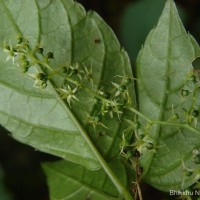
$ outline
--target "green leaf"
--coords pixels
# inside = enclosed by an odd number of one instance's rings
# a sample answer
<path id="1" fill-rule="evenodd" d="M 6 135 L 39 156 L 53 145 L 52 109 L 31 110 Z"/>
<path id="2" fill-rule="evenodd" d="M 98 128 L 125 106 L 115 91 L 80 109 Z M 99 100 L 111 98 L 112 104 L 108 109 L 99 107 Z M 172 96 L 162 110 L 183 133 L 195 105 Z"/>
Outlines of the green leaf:
<path id="1" fill-rule="evenodd" d="M 37 89 L 33 87 L 33 81 L 25 76 L 12 62 L 5 62 L 6 56 L 1 51 L 0 68 L 0 123 L 11 132 L 14 138 L 39 150 L 55 155 L 59 156 L 69 161 L 81 164 L 87 168 L 95 170 L 103 167 L 104 169 L 118 188 L 123 194 L 123 187 L 109 168 L 106 163 L 119 155 L 122 132 L 126 128 L 126 124 L 119 121 L 119 116 L 115 115 L 111 120 L 107 114 L 101 122 L 108 128 L 98 127 L 94 130 L 92 126 L 88 124 L 87 116 L 94 114 L 95 110 L 94 101 L 95 97 L 86 91 L 81 89 L 76 93 L 79 100 L 72 104 L 72 109 L 68 106 L 67 102 L 62 99 L 58 93 L 58 89 L 63 86 L 65 80 L 58 76 L 52 77 L 48 83 L 48 87 L 44 90 Z M 50 64 L 52 68 L 58 70 L 65 64 L 69 64 L 79 63 L 86 66 L 88 70 L 92 69 L 94 81 L 92 86 L 88 82 L 88 87 L 96 92 L 100 89 L 110 93 L 114 90 L 111 82 L 115 82 L 119 84 L 121 80 L 118 76 L 128 76 L 132 77 L 131 67 L 127 54 L 120 46 L 113 32 L 95 12 L 88 12 L 87 14 L 81 5 L 71 0 L 45 1 L 20 0 L 17 4 L 12 1 L 0 0 L 1 21 L 0 42 L 3 45 L 5 41 L 11 45 L 15 44 L 16 38 L 19 34 L 29 40 L 32 49 L 39 45 L 43 47 L 45 56 L 48 52 L 53 52 L 53 59 Z M 127 88 L 129 92 L 132 104 L 135 105 L 134 87 L 132 82 Z M 133 115 L 124 111 L 120 119 L 132 119 Z M 44 71 L 46 70 L 40 67 Z"/>
<path id="2" fill-rule="evenodd" d="M 103 170 L 90 171 L 79 165 L 75 164 L 65 161 L 60 161 L 53 163 L 48 163 L 42 164 L 48 179 L 48 184 L 50 191 L 50 197 L 52 200 L 67 199 L 73 200 L 82 199 L 92 199 L 96 200 L 119 199 L 117 191 L 111 182 L 108 178 Z M 119 162 L 114 161 L 112 164 L 113 169 L 118 173 L 121 180 L 126 185 L 126 172 L 123 165 Z"/>
<path id="3" fill-rule="evenodd" d="M 144 42 L 147 35 L 150 29 L 155 26 L 164 6 L 164 5 L 166 1 L 164 0 L 141 0 L 128 4 L 127 8 L 124 11 L 121 20 L 121 26 L 120 28 L 122 43 L 127 51 L 132 62 L 135 63 L 136 58 L 141 47 Z M 178 10 L 180 14 L 182 21 L 185 22 L 187 17 L 186 14 L 185 10 L 184 10 L 179 6 L 178 5 Z M 142 17 L 141 15 L 142 12 Z"/>
<path id="4" fill-rule="evenodd" d="M 191 75 L 199 76 L 193 73 L 192 62 L 196 57 L 200 55 L 200 51 L 199 47 L 191 35 L 186 32 L 182 24 L 173 1 L 167 0 L 164 10 L 159 20 L 157 27 L 151 31 L 146 40 L 145 44 L 138 57 L 137 64 L 137 85 L 138 99 L 140 112 L 151 119 L 154 123 L 146 134 L 145 141 L 149 140 L 153 143 L 154 149 L 148 150 L 141 146 L 143 154 L 140 159 L 140 164 L 144 167 L 143 180 L 160 190 L 167 191 L 171 189 L 181 189 L 189 186 L 199 179 L 199 174 L 198 172 L 200 168 L 199 164 L 195 164 L 193 150 L 199 149 L 200 143 L 199 118 L 194 118 L 191 114 L 193 109 L 200 110 L 198 82 L 196 85 L 191 79 Z M 183 96 L 181 90 L 189 90 L 189 96 Z M 144 127 L 147 123 L 140 116 L 139 120 Z M 194 171 L 190 177 L 186 175 L 186 171 Z M 179 119 L 172 117 L 178 113 Z"/>

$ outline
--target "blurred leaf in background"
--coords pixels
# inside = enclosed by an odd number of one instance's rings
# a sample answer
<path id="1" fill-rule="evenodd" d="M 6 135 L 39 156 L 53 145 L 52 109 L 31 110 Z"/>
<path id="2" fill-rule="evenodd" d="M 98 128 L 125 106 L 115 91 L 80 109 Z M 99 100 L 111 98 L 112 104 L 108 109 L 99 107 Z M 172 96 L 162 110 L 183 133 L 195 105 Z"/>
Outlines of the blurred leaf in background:
<path id="1" fill-rule="evenodd" d="M 0 200 L 13 200 L 12 196 L 8 190 L 6 188 L 4 184 L 4 175 L 2 170 L 0 166 Z"/>
<path id="2" fill-rule="evenodd" d="M 120 32 L 122 44 L 125 48 L 129 55 L 132 62 L 133 64 L 135 61 L 138 53 L 145 40 L 146 37 L 150 30 L 155 26 L 162 11 L 165 3 L 167 1 L 163 0 L 139 0 L 138 2 L 134 2 L 128 5 L 126 9 L 124 11 L 122 15 L 121 20 Z M 179 15 L 180 15 L 183 22 L 184 23 L 187 19 L 187 15 L 185 11 L 179 6 L 178 5 Z"/>

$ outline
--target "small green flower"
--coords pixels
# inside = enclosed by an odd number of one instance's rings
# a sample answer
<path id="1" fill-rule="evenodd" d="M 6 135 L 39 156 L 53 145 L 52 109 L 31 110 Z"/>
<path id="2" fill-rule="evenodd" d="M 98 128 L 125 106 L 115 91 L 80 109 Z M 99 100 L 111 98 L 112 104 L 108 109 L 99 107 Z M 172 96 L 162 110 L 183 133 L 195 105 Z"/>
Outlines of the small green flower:
<path id="1" fill-rule="evenodd" d="M 196 77 L 197 76 L 193 75 L 189 78 L 190 82 L 191 80 L 194 84 L 197 83 Z"/>
<path id="2" fill-rule="evenodd" d="M 62 65 L 61 71 L 62 73 L 67 74 L 68 72 L 68 66 L 64 65 L 63 67 Z"/>
<path id="3" fill-rule="evenodd" d="M 30 65 L 29 61 L 25 60 L 20 64 L 20 66 L 19 67 L 22 73 L 26 73 L 28 70 L 30 66 Z"/>
<path id="4" fill-rule="evenodd" d="M 194 149 L 192 153 L 193 154 L 193 158 L 194 157 L 200 153 L 198 149 Z"/>
<path id="5" fill-rule="evenodd" d="M 125 77 L 123 81 L 122 82 L 123 84 L 128 85 L 130 82 L 131 84 L 131 78 L 129 77 Z"/>
<path id="6" fill-rule="evenodd" d="M 129 94 L 129 92 L 126 85 L 124 84 L 119 84 L 112 82 L 112 83 L 114 86 L 116 90 L 115 95 L 116 97 L 120 95 L 121 95 L 126 102 L 126 104 L 131 105 L 131 98 Z"/>
<path id="7" fill-rule="evenodd" d="M 137 129 L 138 124 L 137 126 L 136 124 L 136 128 L 137 132 L 134 134 L 136 134 L 136 138 L 140 140 L 143 140 L 145 136 L 145 134 L 144 130 L 140 129 L 140 125 L 141 126 L 139 122 L 139 129 L 138 131 Z"/>
<path id="8" fill-rule="evenodd" d="M 147 141 L 146 143 L 146 147 L 149 151 L 150 150 L 154 149 L 154 146 L 152 142 L 151 141 Z"/>
<path id="9" fill-rule="evenodd" d="M 120 85 L 118 89 L 120 93 L 121 92 L 122 93 L 126 91 L 126 86 L 124 85 Z"/>
<path id="10" fill-rule="evenodd" d="M 43 54 L 44 50 L 42 47 L 40 47 L 37 49 L 38 53 Z"/>
<path id="11" fill-rule="evenodd" d="M 92 66 L 89 71 L 88 69 L 84 64 L 84 78 L 90 82 L 93 89 L 93 79 Z"/>
<path id="12" fill-rule="evenodd" d="M 171 117 L 174 119 L 179 119 L 179 117 L 178 113 L 176 113 Z"/>
<path id="13" fill-rule="evenodd" d="M 74 75 L 75 77 L 75 75 L 78 76 L 81 81 L 82 79 L 82 75 L 81 75 L 83 72 L 84 71 L 80 69 L 80 65 L 78 63 L 74 63 L 76 64 L 70 65 L 67 69 L 67 73 L 70 77 Z"/>
<path id="14" fill-rule="evenodd" d="M 76 93 L 78 89 L 78 87 L 76 87 L 72 89 L 70 85 L 68 85 L 66 89 L 62 88 L 59 88 L 58 91 L 59 92 L 62 99 L 66 99 L 68 103 L 68 104 L 71 108 L 71 102 L 75 101 L 74 100 L 78 101 L 80 100 L 76 97 Z"/>
<path id="15" fill-rule="evenodd" d="M 137 79 L 134 78 L 126 75 L 120 76 L 122 75 L 118 75 L 115 77 L 120 77 L 121 79 L 121 83 L 122 85 L 126 85 L 126 86 L 130 83 L 132 83 L 130 82 Z"/>
<path id="16" fill-rule="evenodd" d="M 46 55 L 47 60 L 53 59 L 54 58 L 54 54 L 52 52 L 48 52 Z"/>
<path id="17" fill-rule="evenodd" d="M 3 51 L 7 53 L 9 53 L 12 47 L 8 45 L 4 44 Z"/>
<path id="18" fill-rule="evenodd" d="M 44 89 L 47 87 L 47 82 L 45 81 L 41 81 L 43 80 L 36 79 L 34 83 L 34 87 Z"/>
<path id="19" fill-rule="evenodd" d="M 39 72 L 35 74 L 31 74 L 27 73 L 27 77 L 28 76 L 33 79 L 35 80 L 34 85 L 32 85 L 36 88 L 38 88 L 45 89 L 47 86 L 48 77 L 43 73 L 41 72 Z"/>
<path id="20" fill-rule="evenodd" d="M 16 46 L 18 52 L 21 53 L 29 53 L 30 51 L 29 41 L 24 38 L 21 38 L 20 40 L 19 38 L 18 44 Z M 21 43 L 19 43 L 20 41 L 21 40 Z"/>
<path id="21" fill-rule="evenodd" d="M 13 61 L 13 65 L 15 62 L 15 58 L 17 55 L 17 53 L 15 49 L 10 45 L 6 45 L 4 41 L 4 45 L 3 50 L 5 53 L 8 53 L 8 55 L 6 59 L 6 61 L 9 61 L 10 59 Z"/>
<path id="22" fill-rule="evenodd" d="M 181 91 L 181 95 L 183 96 L 187 96 L 191 93 L 187 90 L 183 89 Z"/>
<path id="23" fill-rule="evenodd" d="M 120 155 L 125 156 L 126 155 L 125 151 L 126 147 L 130 144 L 129 143 L 126 138 L 124 132 L 122 135 L 122 140 L 120 144 Z"/>
<path id="24" fill-rule="evenodd" d="M 127 129 L 124 130 L 124 132 L 127 132 L 140 129 L 141 128 L 141 124 L 137 121 L 132 120 L 134 121 L 127 119 L 124 120 L 128 123 Z M 141 134 L 144 135 L 142 131 L 142 134 L 140 131 L 140 135 L 137 134 L 136 137 L 139 141 L 141 139 L 144 138 L 140 136 Z M 135 132 L 137 133 L 139 132 Z"/>
<path id="25" fill-rule="evenodd" d="M 126 86 L 124 85 L 122 85 L 112 82 L 112 85 L 115 87 L 117 91 L 116 90 L 115 95 L 116 97 L 120 95 L 125 93 L 127 90 L 126 91 Z"/>
<path id="26" fill-rule="evenodd" d="M 198 117 L 199 115 L 199 111 L 197 110 L 193 110 L 191 114 L 193 117 Z"/>
<path id="27" fill-rule="evenodd" d="M 17 43 L 20 44 L 23 42 L 23 38 L 20 36 L 18 36 L 17 39 Z"/>
<path id="28" fill-rule="evenodd" d="M 92 116 L 88 115 L 88 117 L 87 122 L 93 126 L 94 130 L 96 130 L 96 126 L 100 125 L 101 126 L 105 128 L 108 128 L 101 122 L 102 120 L 102 116 L 98 114 L 99 115 L 94 115 Z"/>
<path id="29" fill-rule="evenodd" d="M 36 79 L 38 80 L 45 81 L 46 82 L 48 78 L 47 77 L 44 73 L 40 72 L 36 74 Z"/>
<path id="30" fill-rule="evenodd" d="M 117 113 L 117 115 L 120 120 L 120 114 L 124 113 L 122 111 L 122 107 L 120 106 L 123 106 L 116 101 L 118 100 L 112 100 L 109 102 L 103 102 L 102 105 L 100 112 L 102 115 L 106 115 L 104 114 L 109 113 L 110 117 L 113 118 L 115 112 L 116 115 Z"/>
<path id="31" fill-rule="evenodd" d="M 97 94 L 102 96 L 106 98 L 104 95 L 105 92 L 101 91 L 104 89 L 102 88 L 98 90 L 97 89 Z"/>

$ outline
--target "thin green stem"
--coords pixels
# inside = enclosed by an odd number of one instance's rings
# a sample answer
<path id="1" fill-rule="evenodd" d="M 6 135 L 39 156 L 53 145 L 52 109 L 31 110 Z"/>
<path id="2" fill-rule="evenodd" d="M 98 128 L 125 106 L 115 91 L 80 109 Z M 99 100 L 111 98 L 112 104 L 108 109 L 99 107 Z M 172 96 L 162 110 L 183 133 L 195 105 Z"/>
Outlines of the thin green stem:
<path id="1" fill-rule="evenodd" d="M 131 108 L 130 106 L 126 108 L 128 109 L 136 114 L 147 121 L 147 122 L 151 123 L 154 121 L 152 120 L 148 117 L 144 115 L 144 114 L 140 112 L 136 109 L 132 107 Z"/>
<path id="2" fill-rule="evenodd" d="M 36 58 L 34 55 L 31 54 L 29 55 L 33 62 L 42 66 L 43 66 L 51 71 L 51 72 L 54 71 L 48 63 L 41 61 L 37 59 Z"/>
<path id="3" fill-rule="evenodd" d="M 186 123 L 181 124 L 179 123 L 168 122 L 160 121 L 153 121 L 154 124 L 158 124 L 172 126 L 185 128 L 190 130 L 198 134 L 200 134 L 200 131 L 197 129 L 193 127 Z"/>
<path id="4" fill-rule="evenodd" d="M 55 74 L 60 76 L 66 80 L 76 85 L 77 86 L 81 85 L 76 81 L 72 80 L 72 79 L 65 76 L 57 70 L 54 70 L 48 63 L 41 61 L 36 58 L 34 57 L 36 56 L 31 56 L 31 59 L 37 64 L 46 68 L 50 70 L 51 72 L 50 76 Z"/>
<path id="5" fill-rule="evenodd" d="M 98 94 L 89 88 L 86 87 L 82 89 L 86 90 L 85 91 L 98 98 L 103 101 L 108 103 L 112 103 L 112 101 L 108 99 L 107 99 L 103 96 L 99 94 Z"/>
<path id="6" fill-rule="evenodd" d="M 173 122 L 161 121 L 153 120 L 143 114 L 134 108 L 132 107 L 128 107 L 129 111 L 130 110 L 139 116 L 144 119 L 148 122 L 150 123 L 148 124 L 154 125 L 152 124 L 166 125 L 170 126 L 179 127 L 185 128 L 192 131 L 193 132 L 198 133 L 196 134 L 200 134 L 200 131 L 197 129 L 186 123 L 179 123 Z"/>

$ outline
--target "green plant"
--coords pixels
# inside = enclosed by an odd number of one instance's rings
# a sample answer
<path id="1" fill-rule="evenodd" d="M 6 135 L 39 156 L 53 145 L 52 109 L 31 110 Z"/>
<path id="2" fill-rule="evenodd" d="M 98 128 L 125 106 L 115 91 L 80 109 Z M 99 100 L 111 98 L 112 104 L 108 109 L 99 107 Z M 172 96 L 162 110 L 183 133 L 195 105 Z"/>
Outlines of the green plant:
<path id="1" fill-rule="evenodd" d="M 143 197 L 139 182 L 145 182 L 162 191 L 177 190 L 185 189 L 197 182 L 200 177 L 199 144 L 200 139 L 199 120 L 199 86 L 198 73 L 193 70 L 192 61 L 200 55 L 199 47 L 193 38 L 184 29 L 172 0 L 167 0 L 165 7 L 157 26 L 149 34 L 138 56 L 136 72 L 133 78 L 128 56 L 120 46 L 113 32 L 95 12 L 85 12 L 81 5 L 70 0 L 50 1 L 33 1 L 21 0 L 19 5 L 8 1 L 0 0 L 0 6 L 2 15 L 0 37 L 3 46 L 0 63 L 0 123 L 9 130 L 14 138 L 37 149 L 63 158 L 63 160 L 55 163 L 44 163 L 43 167 L 47 175 L 51 199 L 124 199 L 129 200 Z"/>

